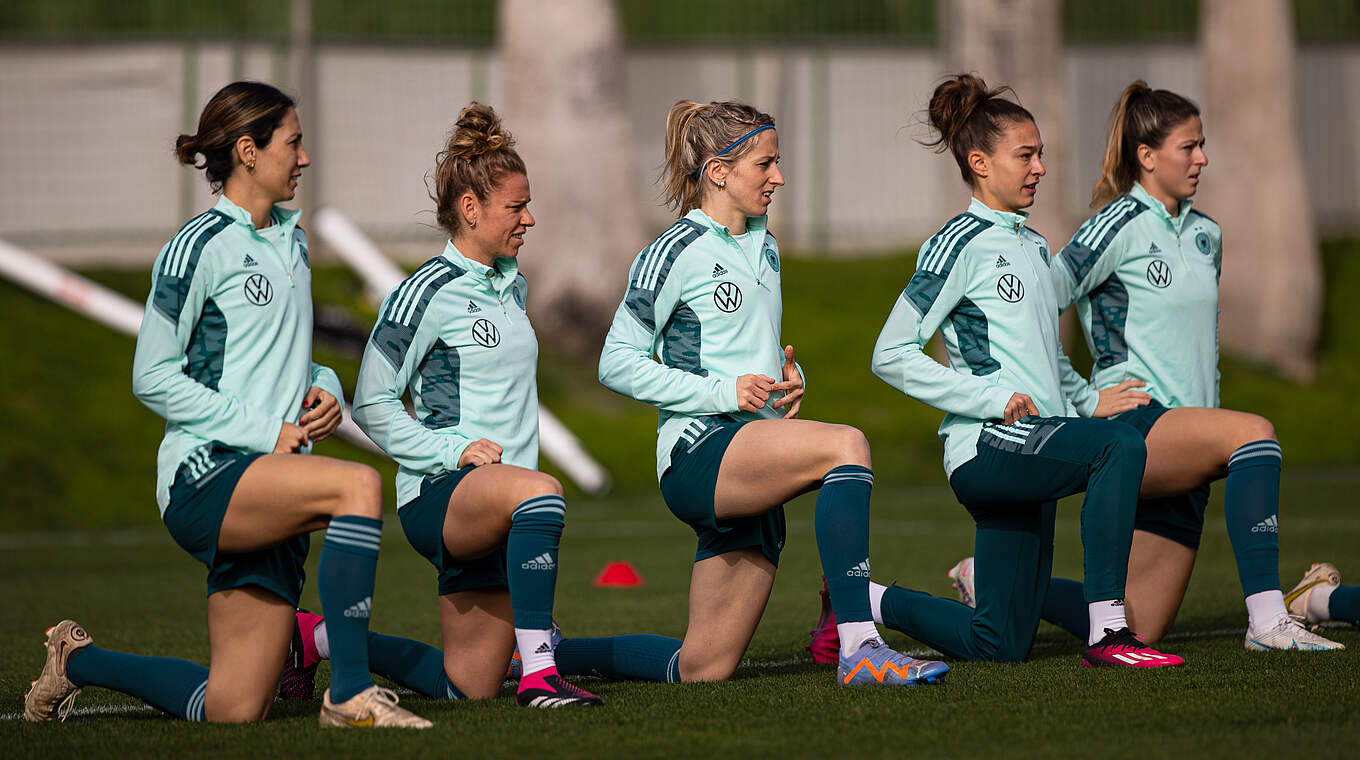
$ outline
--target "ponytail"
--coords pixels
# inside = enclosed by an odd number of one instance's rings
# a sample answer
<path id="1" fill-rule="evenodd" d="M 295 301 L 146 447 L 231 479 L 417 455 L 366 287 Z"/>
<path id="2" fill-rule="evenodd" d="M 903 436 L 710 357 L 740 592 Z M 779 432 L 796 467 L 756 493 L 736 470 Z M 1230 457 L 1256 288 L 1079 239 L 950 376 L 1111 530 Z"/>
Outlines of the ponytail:
<path id="1" fill-rule="evenodd" d="M 972 74 L 957 74 L 937 86 L 929 102 L 928 115 L 930 126 L 938 133 L 936 138 L 923 144 L 940 152 L 951 150 L 961 173 L 962 179 L 971 186 L 973 182 L 973 175 L 966 158 L 974 149 L 990 155 L 1007 124 L 1015 122 L 1034 121 L 1032 114 L 1017 103 L 1001 96 L 1015 93 L 1008 85 L 990 90 L 982 79 Z"/>
<path id="2" fill-rule="evenodd" d="M 1200 112 L 1196 105 L 1184 97 L 1166 90 L 1153 90 L 1143 80 L 1138 80 L 1125 87 L 1111 114 L 1111 127 L 1101 165 L 1102 175 L 1092 192 L 1092 207 L 1101 207 L 1130 190 L 1139 177 L 1141 167 L 1136 154 L 1140 144 L 1159 149 L 1173 129 Z"/>
<path id="3" fill-rule="evenodd" d="M 665 134 L 665 161 L 663 167 L 663 199 L 668 207 L 683 214 L 700 205 L 703 169 L 714 159 L 729 164 L 749 152 L 755 143 L 751 140 L 735 144 L 756 129 L 775 127 L 774 118 L 746 104 L 728 101 L 703 104 L 688 100 L 675 102 L 667 114 Z"/>

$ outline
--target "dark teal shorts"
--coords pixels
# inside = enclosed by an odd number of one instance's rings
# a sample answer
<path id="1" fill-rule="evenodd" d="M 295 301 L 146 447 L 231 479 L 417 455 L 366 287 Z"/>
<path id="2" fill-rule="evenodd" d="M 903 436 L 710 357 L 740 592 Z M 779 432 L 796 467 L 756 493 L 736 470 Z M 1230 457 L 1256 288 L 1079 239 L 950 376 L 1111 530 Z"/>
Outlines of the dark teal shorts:
<path id="1" fill-rule="evenodd" d="M 163 518 L 172 537 L 178 545 L 208 567 L 207 594 L 252 585 L 260 586 L 297 606 L 305 578 L 305 565 L 310 543 L 310 535 L 297 536 L 265 549 L 242 553 L 219 552 L 217 548 L 222 523 L 233 491 L 249 464 L 262 455 L 242 453 L 216 441 L 192 451 L 180 466 L 170 489 L 170 501 Z"/>
<path id="2" fill-rule="evenodd" d="M 1135 529 L 1161 536 L 1195 550 L 1199 548 L 1204 522 L 1204 517 L 1210 494 L 1210 486 L 1206 485 L 1186 493 L 1168 497 L 1139 500 L 1135 517 Z M 1115 416 L 1110 419 L 1132 425 L 1146 438 L 1155 423 L 1168 409 L 1153 399 L 1148 405 Z"/>
<path id="3" fill-rule="evenodd" d="M 441 596 L 462 591 L 489 588 L 508 588 L 506 569 L 506 552 L 503 546 L 486 556 L 472 560 L 460 560 L 451 556 L 443 542 L 442 533 L 450 499 L 458 484 L 474 467 L 470 466 L 453 471 L 424 477 L 419 495 L 398 509 L 398 516 L 409 543 L 437 569 L 437 592 Z"/>
<path id="4" fill-rule="evenodd" d="M 682 438 L 672 450 L 671 465 L 661 478 L 660 486 L 664 501 L 673 514 L 692 528 L 698 537 L 698 546 L 694 562 L 745 548 L 757 548 L 776 567 L 786 539 L 786 523 L 783 505 L 757 516 L 720 520 L 713 515 L 716 485 L 723 456 L 733 437 L 744 423 L 723 415 L 698 418 L 705 428 L 692 443 Z"/>

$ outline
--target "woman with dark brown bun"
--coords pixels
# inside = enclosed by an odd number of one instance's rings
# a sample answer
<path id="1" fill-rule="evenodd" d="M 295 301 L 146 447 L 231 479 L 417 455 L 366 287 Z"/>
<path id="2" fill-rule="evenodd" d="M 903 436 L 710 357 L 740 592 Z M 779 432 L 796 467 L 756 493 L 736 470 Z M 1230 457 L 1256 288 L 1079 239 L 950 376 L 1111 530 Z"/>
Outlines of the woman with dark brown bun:
<path id="1" fill-rule="evenodd" d="M 377 472 L 364 465 L 309 455 L 312 444 L 331 435 L 341 421 L 342 390 L 334 372 L 311 361 L 312 307 L 306 235 L 297 225 L 298 212 L 277 205 L 292 200 L 300 175 L 309 162 L 293 100 L 268 84 L 238 81 L 217 92 L 205 106 L 195 135 L 180 135 L 175 146 L 179 161 L 203 169 L 219 203 L 188 222 L 157 256 L 134 361 L 133 390 L 140 400 L 168 421 L 158 457 L 157 501 L 173 540 L 208 567 L 208 623 L 212 667 L 176 659 L 129 655 L 95 647 L 83 627 L 68 619 L 48 630 L 46 667 L 27 695 L 24 714 L 28 720 L 65 719 L 83 686 L 101 686 L 135 696 L 166 712 L 191 721 L 246 722 L 266 717 L 291 636 L 311 531 L 326 528 L 317 579 L 322 607 L 340 622 L 332 629 L 333 672 L 320 714 L 321 725 L 429 727 L 431 723 L 399 707 L 395 693 L 374 685 L 368 671 L 367 635 L 382 522 L 381 486 Z"/>
<path id="2" fill-rule="evenodd" d="M 1182 664 L 1181 658 L 1152 651 L 1130 631 L 1124 616 L 1125 579 L 1137 492 L 1146 454 L 1141 437 L 1126 424 L 1077 417 L 1064 389 L 1076 380 L 1059 344 L 1057 300 L 1049 272 L 1048 244 L 1025 224 L 1044 172 L 1041 135 L 1030 112 L 1004 96 L 1010 88 L 989 89 L 976 75 L 953 75 L 936 88 L 929 105 L 929 122 L 938 135 L 931 145 L 951 152 L 973 196 L 968 210 L 952 219 L 922 246 L 915 271 L 878 337 L 872 370 L 891 386 L 947 413 L 940 429 L 951 488 L 976 522 L 976 608 L 903 588 L 874 586 L 875 612 L 888 625 L 956 658 L 1018 662 L 1028 656 L 1049 582 L 1056 500 L 1083 491 L 1082 532 L 1086 572 L 1085 604 L 1091 632 L 1081 663 L 1087 666 L 1158 667 Z M 1146 403 L 1125 382 L 1098 394 L 1089 390 L 1079 402 L 1101 418 Z M 937 330 L 943 335 L 950 366 L 937 363 L 922 350 Z"/>

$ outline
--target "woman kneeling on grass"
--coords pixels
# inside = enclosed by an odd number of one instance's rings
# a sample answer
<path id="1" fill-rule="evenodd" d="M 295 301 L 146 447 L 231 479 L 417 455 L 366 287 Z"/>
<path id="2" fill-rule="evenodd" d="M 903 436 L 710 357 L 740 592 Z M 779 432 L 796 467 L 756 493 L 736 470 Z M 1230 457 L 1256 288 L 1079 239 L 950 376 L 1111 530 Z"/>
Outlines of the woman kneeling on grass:
<path id="1" fill-rule="evenodd" d="M 1091 385 L 1102 388 L 1130 382 L 1150 395 L 1152 402 L 1114 417 L 1134 427 L 1145 438 L 1148 455 L 1138 502 L 1128 574 L 1127 615 L 1132 628 L 1153 642 L 1167 633 L 1181 605 L 1197 555 L 1211 482 L 1225 478 L 1225 517 L 1248 613 L 1247 651 L 1345 649 L 1342 645 L 1311 632 L 1289 613 L 1278 579 L 1278 510 L 1282 452 L 1271 423 L 1259 415 L 1218 408 L 1218 282 L 1221 265 L 1221 229 L 1192 204 L 1205 165 L 1204 134 L 1198 108 L 1184 97 L 1137 81 L 1124 90 L 1115 108 L 1103 163 L 1104 175 L 1093 192 L 1093 205 L 1101 206 L 1052 262 L 1051 273 L 1061 310 L 1075 303 L 1095 363 Z M 1044 618 L 1083 638 L 1088 633 L 1080 581 L 1054 578 L 1045 597 Z M 950 573 L 966 594 L 973 581 L 966 559 Z M 1302 619 L 1307 617 L 1309 590 L 1290 594 Z M 1337 573 L 1313 569 L 1302 584 Z M 1332 583 L 1311 583 L 1323 599 Z M 1095 390 L 1082 391 L 1094 403 Z"/>
<path id="2" fill-rule="evenodd" d="M 675 661 L 676 675 L 687 682 L 730 678 L 745 653 L 769 597 L 785 535 L 784 502 L 816 489 L 815 534 L 841 635 L 838 684 L 909 685 L 938 682 L 949 670 L 943 663 L 913 659 L 886 646 L 872 620 L 869 605 L 869 501 L 873 477 L 867 440 L 853 427 L 797 419 L 804 383 L 791 346 L 780 347 L 782 304 L 777 243 L 766 227 L 768 205 L 785 178 L 778 167 L 779 143 L 772 118 L 745 104 L 679 101 L 667 116 L 665 173 L 668 201 L 685 215 L 639 254 L 629 273 L 627 290 L 606 340 L 599 367 L 600 381 L 613 390 L 659 409 L 657 458 L 661 492 L 671 512 L 694 529 L 699 539 L 690 588 L 689 626 Z"/>
<path id="3" fill-rule="evenodd" d="M 929 104 L 929 120 L 939 136 L 934 144 L 951 151 L 974 196 L 967 211 L 953 218 L 921 248 L 916 270 L 882 329 L 873 356 L 873 371 L 892 386 L 947 413 L 940 429 L 951 488 L 976 522 L 977 608 L 900 587 L 874 586 L 875 614 L 882 622 L 956 658 L 1001 661 L 1022 661 L 1030 650 L 1050 577 L 1056 499 L 1083 491 L 1082 532 L 1086 572 L 1085 607 L 1091 633 L 1081 662 L 1087 666 L 1158 667 L 1183 664 L 1181 658 L 1148 649 L 1129 629 L 1124 614 L 1125 580 L 1136 500 L 1145 457 L 1143 439 L 1127 424 L 1075 417 L 1063 389 L 1079 381 L 1062 352 L 1058 335 L 1058 313 L 1045 239 L 1025 225 L 1042 175 L 1042 141 L 1031 113 L 1003 96 L 1009 88 L 990 90 L 977 76 L 954 76 L 937 87 Z M 1144 404 L 1125 383 L 1100 393 L 1093 413 L 1100 418 Z M 943 333 L 950 367 L 942 367 L 922 351 L 937 329 Z"/>
<path id="4" fill-rule="evenodd" d="M 369 645 L 373 671 L 427 696 L 442 699 L 496 696 L 518 645 L 518 704 L 537 707 L 601 705 L 600 698 L 567 682 L 561 674 L 590 674 L 613 678 L 665 681 L 678 639 L 644 634 L 563 641 L 551 619 L 566 506 L 559 481 L 538 471 L 537 339 L 525 309 L 528 292 L 517 261 L 526 231 L 534 225 L 526 167 L 493 109 L 475 102 L 463 110 L 434 170 L 436 218 L 451 237 L 442 254 L 429 260 L 385 298 L 363 360 L 354 409 L 355 420 L 374 441 L 401 465 L 397 478 L 399 516 L 410 543 L 437 568 L 443 652 L 420 642 L 372 633 Z M 309 674 L 326 654 L 329 622 L 300 612 L 301 661 L 296 667 Z M 410 391 L 416 418 L 409 416 L 400 399 Z"/>
<path id="5" fill-rule="evenodd" d="M 292 200 L 301 172 L 309 163 L 293 101 L 270 85 L 239 81 L 218 91 L 203 110 L 196 135 L 180 135 L 175 148 L 180 162 L 192 165 L 201 154 L 209 183 L 222 197 L 214 208 L 190 220 L 157 256 L 134 361 L 133 388 L 140 400 L 168 421 L 158 457 L 157 500 L 173 540 L 208 566 L 208 622 L 212 668 L 179 659 L 124 654 L 95 647 L 83 627 L 68 619 L 48 630 L 46 667 L 26 696 L 24 715 L 29 720 L 65 719 L 83 686 L 101 686 L 132 695 L 168 713 L 192 721 L 241 722 L 265 718 L 290 641 L 311 530 L 327 529 L 317 571 L 321 606 L 340 622 L 331 630 L 332 678 L 319 715 L 322 726 L 393 726 L 425 728 L 432 724 L 398 706 L 396 694 L 374 685 L 369 674 L 367 634 L 381 530 L 382 499 L 379 473 L 364 465 L 308 455 L 312 444 L 329 436 L 341 422 L 342 391 L 335 373 L 311 361 L 312 307 L 306 237 L 297 224 L 298 213 L 275 204 Z"/>

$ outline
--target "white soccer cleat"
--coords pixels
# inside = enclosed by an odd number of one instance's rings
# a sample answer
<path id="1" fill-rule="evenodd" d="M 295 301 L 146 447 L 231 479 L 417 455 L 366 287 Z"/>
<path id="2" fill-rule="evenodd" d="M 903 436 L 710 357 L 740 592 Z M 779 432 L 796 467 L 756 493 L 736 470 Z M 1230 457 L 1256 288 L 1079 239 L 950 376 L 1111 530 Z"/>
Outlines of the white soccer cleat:
<path id="1" fill-rule="evenodd" d="M 93 640 L 77 622 L 67 619 L 46 630 L 47 639 L 44 645 L 47 651 L 45 666 L 38 678 L 31 683 L 30 689 L 25 695 L 24 719 L 30 721 L 66 720 L 73 708 L 75 697 L 81 693 L 81 688 L 72 683 L 67 676 L 67 663 L 74 652 L 91 644 Z"/>
<path id="2" fill-rule="evenodd" d="M 961 560 L 947 572 L 947 577 L 951 579 L 952 585 L 958 594 L 959 601 L 970 607 L 976 607 L 976 597 L 974 591 L 974 557 L 969 556 Z"/>
<path id="3" fill-rule="evenodd" d="M 433 723 L 398 706 L 398 696 L 391 690 L 374 685 L 338 705 L 333 703 L 328 689 L 325 693 L 319 719 L 320 727 L 397 727 L 423 729 L 432 727 Z"/>
<path id="4" fill-rule="evenodd" d="M 1291 615 L 1281 619 L 1271 628 L 1265 631 L 1254 631 L 1249 628 L 1245 637 L 1244 646 L 1247 651 L 1291 650 L 1308 651 L 1323 651 L 1344 650 L 1345 646 L 1341 643 L 1330 640 L 1310 631 L 1302 625 L 1302 619 Z"/>
<path id="5" fill-rule="evenodd" d="M 1312 563 L 1312 564 L 1298 584 L 1284 596 L 1286 607 L 1291 615 L 1302 619 L 1306 625 L 1315 631 L 1322 620 L 1308 612 L 1308 601 L 1313 591 L 1324 585 L 1337 586 L 1341 583 L 1339 572 L 1335 566 L 1328 562 Z"/>

